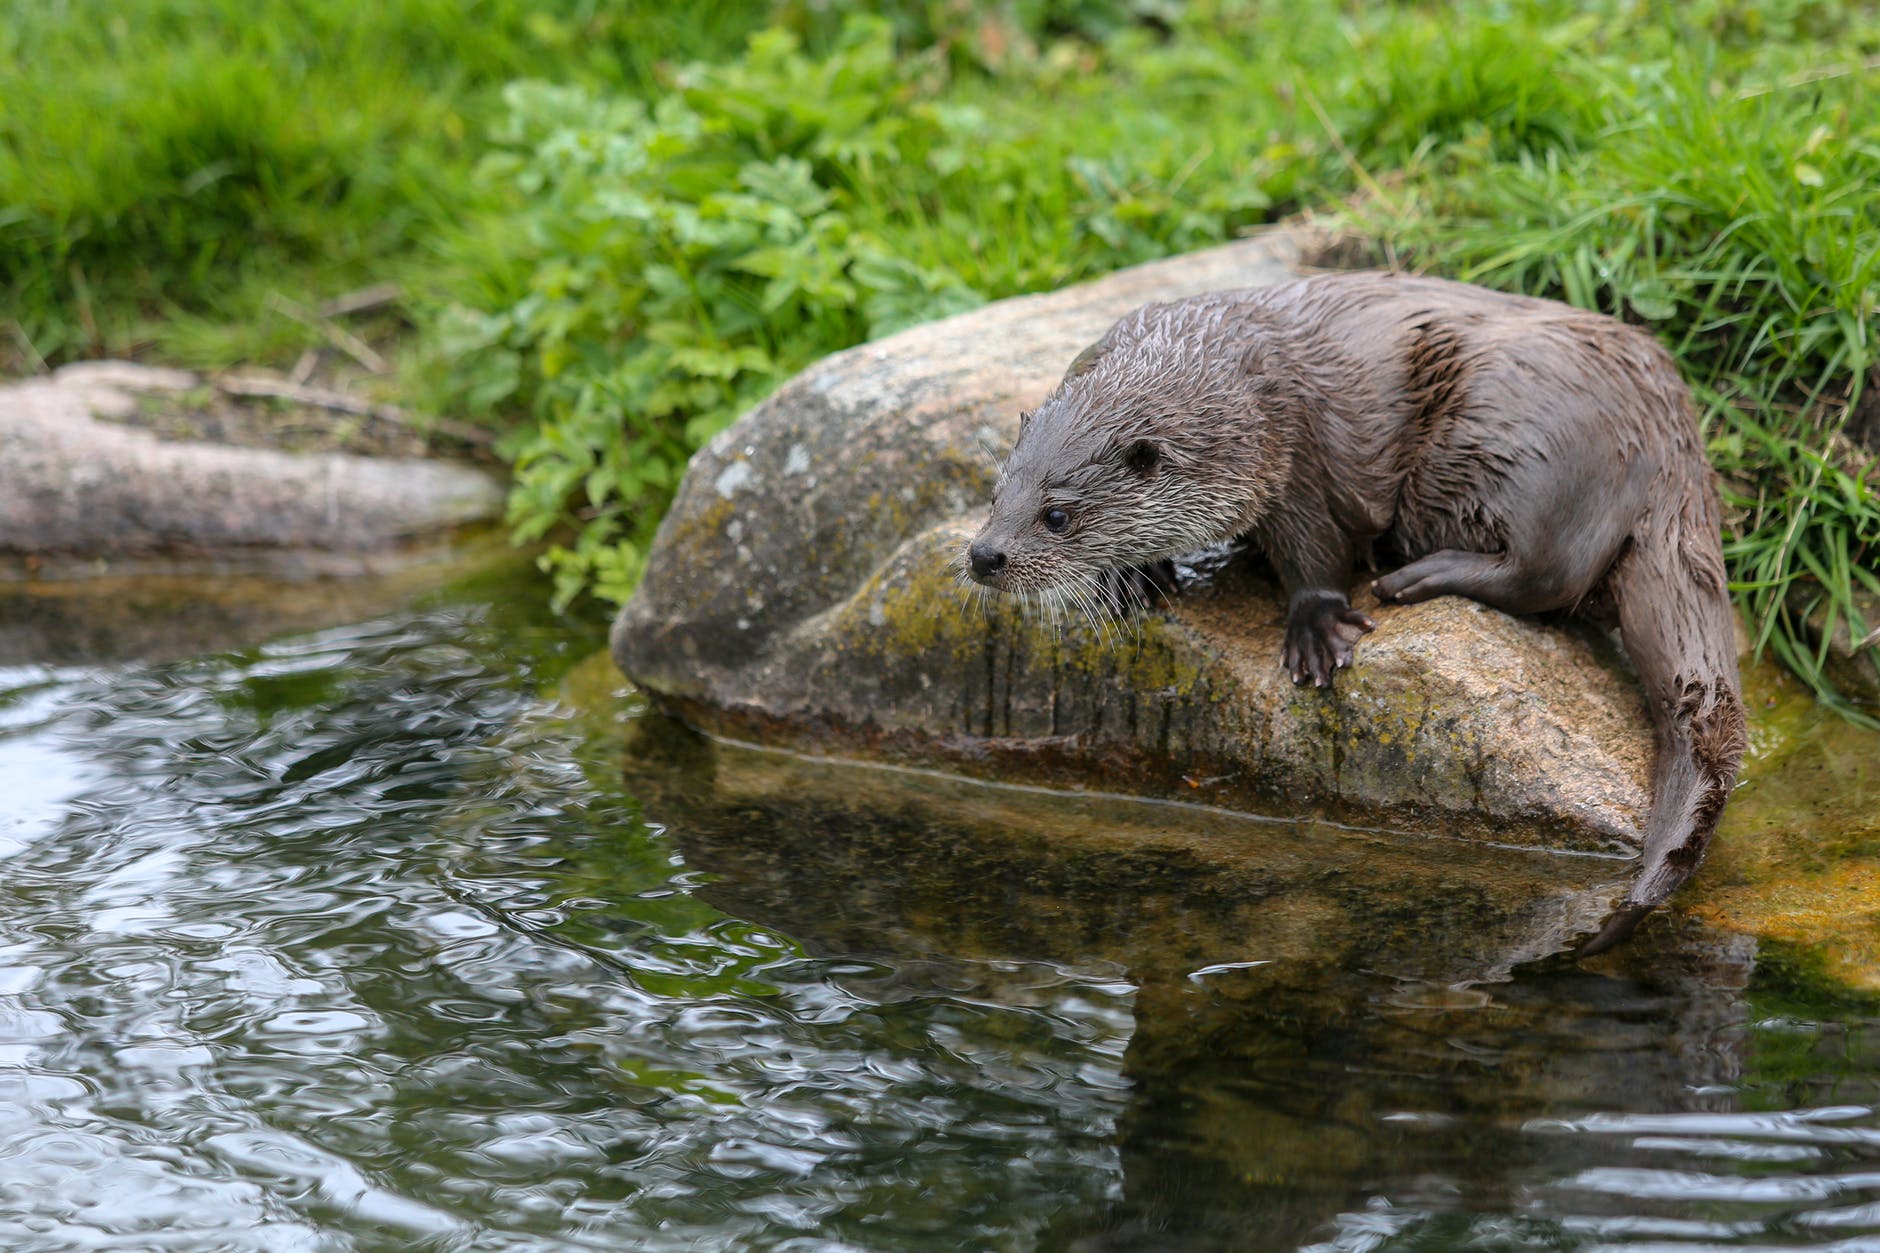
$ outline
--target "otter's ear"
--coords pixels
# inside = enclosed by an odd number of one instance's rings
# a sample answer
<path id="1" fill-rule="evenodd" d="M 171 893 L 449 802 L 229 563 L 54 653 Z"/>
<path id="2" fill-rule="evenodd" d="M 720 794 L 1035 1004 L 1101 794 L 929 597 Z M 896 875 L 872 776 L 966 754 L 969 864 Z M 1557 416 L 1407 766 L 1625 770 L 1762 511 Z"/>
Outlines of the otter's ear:
<path id="1" fill-rule="evenodd" d="M 1148 478 L 1153 476 L 1162 463 L 1163 455 L 1161 447 L 1151 440 L 1143 439 L 1132 442 L 1123 450 L 1123 462 L 1139 477 Z"/>
<path id="2" fill-rule="evenodd" d="M 1107 333 L 1103 338 L 1081 351 L 1069 366 L 1062 383 L 1068 383 L 1086 373 L 1108 352 L 1113 345 L 1111 338 Z"/>

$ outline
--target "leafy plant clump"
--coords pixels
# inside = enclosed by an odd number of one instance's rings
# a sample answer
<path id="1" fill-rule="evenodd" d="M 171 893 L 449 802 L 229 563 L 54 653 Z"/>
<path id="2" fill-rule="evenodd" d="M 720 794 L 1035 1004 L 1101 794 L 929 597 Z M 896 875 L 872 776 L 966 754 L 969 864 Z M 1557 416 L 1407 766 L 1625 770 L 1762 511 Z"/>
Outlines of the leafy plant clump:
<path id="1" fill-rule="evenodd" d="M 461 306 L 451 312 L 444 349 L 464 362 L 471 402 L 494 404 L 521 390 L 530 397 L 539 421 L 512 443 L 516 480 L 510 511 L 519 538 L 538 539 L 561 521 L 571 498 L 586 501 L 574 545 L 549 551 L 560 602 L 589 586 L 606 599 L 624 599 L 639 573 L 634 524 L 655 518 L 694 448 L 783 379 L 827 349 L 980 303 L 982 296 L 946 266 L 922 266 L 903 257 L 838 203 L 838 189 L 870 163 L 931 156 L 952 138 L 934 112 L 906 109 L 913 91 L 901 77 L 884 28 L 859 29 L 826 60 L 811 63 L 783 31 L 760 35 L 739 64 L 689 71 L 681 90 L 652 104 L 536 82 L 508 89 L 509 118 L 498 138 L 507 151 L 485 160 L 485 176 L 511 182 L 526 198 L 526 212 L 505 225 L 526 232 L 526 293 L 502 310 L 479 314 Z"/>
<path id="2" fill-rule="evenodd" d="M 809 57 L 788 31 L 762 32 L 739 61 L 678 72 L 668 93 L 653 102 L 526 82 L 507 91 L 509 114 L 482 174 L 516 193 L 516 205 L 470 247 L 501 262 L 476 269 L 484 289 L 440 312 L 436 342 L 458 402 L 476 408 L 525 404 L 533 417 L 508 443 L 516 475 L 509 516 L 519 538 L 570 536 L 547 550 L 561 604 L 585 591 L 620 601 L 633 589 L 651 532 L 692 451 L 784 379 L 825 353 L 1015 291 L 1046 286 L 1220 239 L 1269 210 L 1271 179 L 1235 184 L 1228 174 L 1261 162 L 1282 171 L 1290 155 L 1253 153 L 1244 139 L 1215 161 L 1205 180 L 1172 150 L 1100 160 L 1082 156 L 1065 141 L 1022 141 L 985 100 L 955 89 L 942 50 L 907 56 L 884 21 L 849 22 L 826 56 Z M 1188 178 L 1193 200 L 1175 191 Z"/>

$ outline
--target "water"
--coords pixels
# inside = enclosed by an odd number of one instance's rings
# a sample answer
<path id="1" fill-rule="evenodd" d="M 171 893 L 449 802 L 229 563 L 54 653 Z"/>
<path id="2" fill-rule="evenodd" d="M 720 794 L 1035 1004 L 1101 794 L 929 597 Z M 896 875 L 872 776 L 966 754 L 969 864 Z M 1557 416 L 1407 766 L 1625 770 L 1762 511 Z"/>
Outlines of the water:
<path id="1" fill-rule="evenodd" d="M 1542 960 L 1480 985 L 1433 974 L 1454 952 L 1488 965 L 1527 916 L 1471 883 L 1563 874 L 1550 858 L 1478 867 L 1457 849 L 1433 856 L 1449 889 L 1372 899 L 1373 886 L 1434 855 L 1357 840 L 1343 870 L 1320 855 L 1337 836 L 1036 797 L 710 748 L 628 705 L 573 710 L 556 696 L 599 635 L 535 615 L 536 586 L 484 582 L 345 625 L 244 645 L 157 646 L 142 609 L 132 659 L 103 662 L 110 636 L 40 628 L 0 675 L 0 1247 L 8 1250 L 1113 1249 L 1394 1250 L 1880 1248 L 1880 1014 L 1811 980 L 1805 959 L 1676 922 L 1598 973 Z"/>

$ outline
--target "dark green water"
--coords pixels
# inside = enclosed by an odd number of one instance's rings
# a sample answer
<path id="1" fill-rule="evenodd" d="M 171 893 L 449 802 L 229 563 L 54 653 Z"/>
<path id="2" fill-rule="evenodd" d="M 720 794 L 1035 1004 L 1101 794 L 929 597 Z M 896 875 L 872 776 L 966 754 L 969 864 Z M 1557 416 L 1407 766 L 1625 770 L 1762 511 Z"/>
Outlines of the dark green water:
<path id="1" fill-rule="evenodd" d="M 1057 801 L 717 750 L 646 715 L 576 712 L 557 700 L 565 672 L 600 646 L 599 634 L 539 617 L 534 585 L 486 580 L 360 621 L 231 648 L 254 624 L 205 626 L 181 649 L 151 623 L 183 608 L 144 607 L 118 629 L 0 603 L 0 1250 L 1108 1249 L 1368 1250 L 1880 1248 L 1880 1015 L 1809 980 L 1805 962 L 1673 920 L 1598 974 L 1543 960 L 1481 985 L 1416 975 L 1405 952 L 1482 956 L 1520 928 L 1438 892 L 1367 896 L 1404 851 L 1363 845 L 1332 870 L 1314 861 L 1337 836 L 1188 815 L 1181 839 L 1047 839 Z M 1287 894 L 1245 868 L 1250 840 L 1297 877 Z M 1064 803 L 1064 824 L 1099 829 L 1127 806 Z M 1470 878 L 1557 872 L 1533 857 Z"/>

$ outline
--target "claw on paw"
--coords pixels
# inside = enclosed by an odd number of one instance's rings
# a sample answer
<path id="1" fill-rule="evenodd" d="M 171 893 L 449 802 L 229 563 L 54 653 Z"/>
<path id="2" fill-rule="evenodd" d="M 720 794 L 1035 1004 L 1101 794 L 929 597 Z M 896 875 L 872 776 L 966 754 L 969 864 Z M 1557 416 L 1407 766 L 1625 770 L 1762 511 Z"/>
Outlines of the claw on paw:
<path id="1" fill-rule="evenodd" d="M 1357 641 L 1374 629 L 1374 623 L 1366 614 L 1351 607 L 1342 595 L 1322 593 L 1297 597 L 1289 615 L 1282 661 L 1296 684 L 1303 686 L 1309 681 L 1315 687 L 1329 687 L 1335 671 L 1350 664 Z"/>

